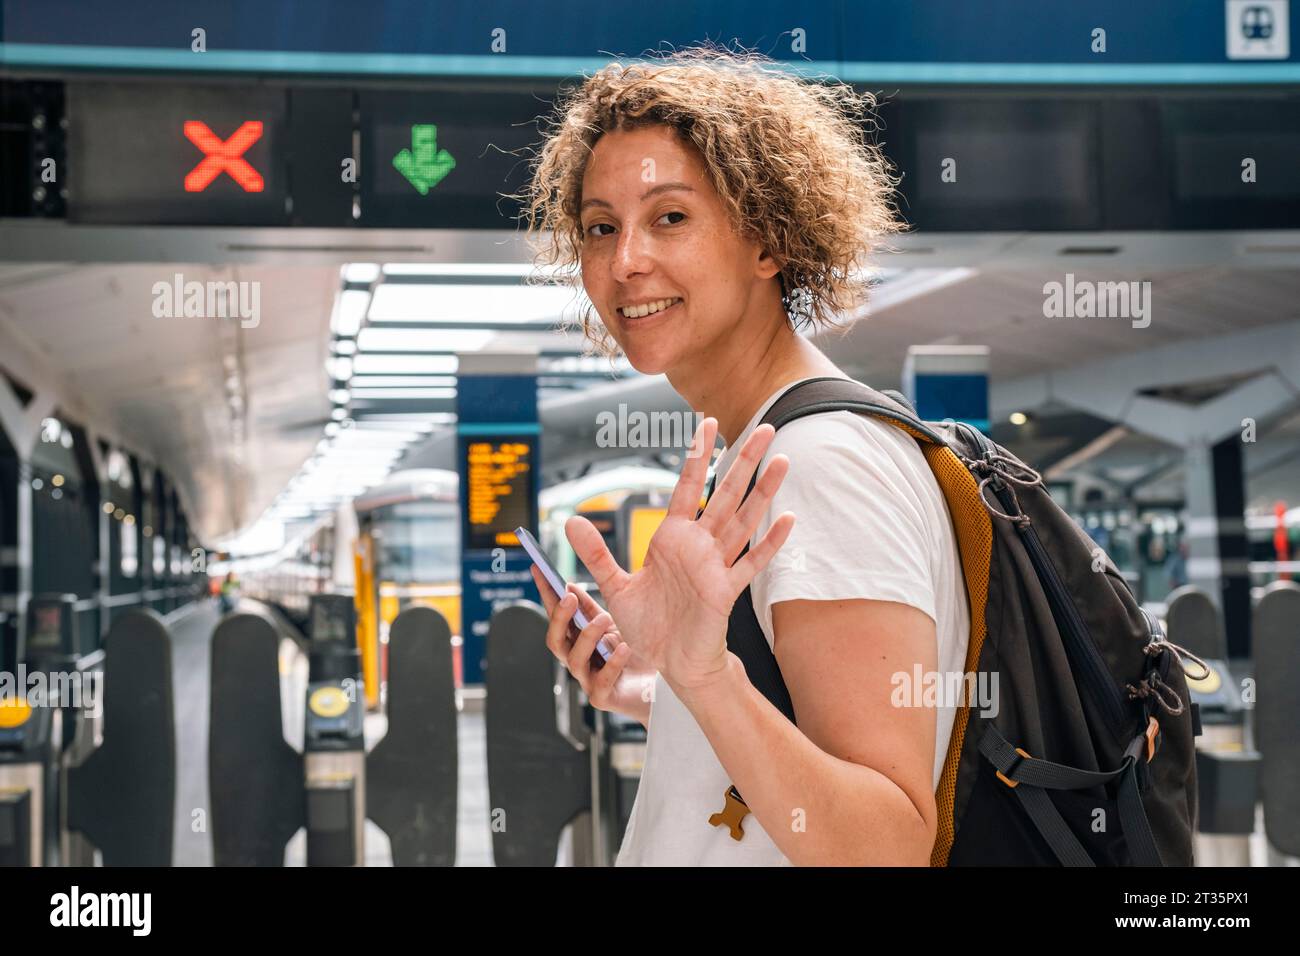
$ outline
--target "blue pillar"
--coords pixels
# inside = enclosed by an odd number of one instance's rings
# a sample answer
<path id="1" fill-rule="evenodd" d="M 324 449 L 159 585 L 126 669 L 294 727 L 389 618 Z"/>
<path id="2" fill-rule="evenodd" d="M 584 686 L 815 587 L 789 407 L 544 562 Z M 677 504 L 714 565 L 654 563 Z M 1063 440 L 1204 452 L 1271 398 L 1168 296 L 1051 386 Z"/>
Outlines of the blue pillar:
<path id="1" fill-rule="evenodd" d="M 492 612 L 497 605 L 532 598 L 535 593 L 527 559 L 512 530 L 520 525 L 538 533 L 538 463 L 540 459 L 540 428 L 537 409 L 536 354 L 522 353 L 467 353 L 459 356 L 457 399 L 457 460 L 460 479 L 462 595 L 461 614 L 463 685 L 483 684 L 487 634 Z"/>

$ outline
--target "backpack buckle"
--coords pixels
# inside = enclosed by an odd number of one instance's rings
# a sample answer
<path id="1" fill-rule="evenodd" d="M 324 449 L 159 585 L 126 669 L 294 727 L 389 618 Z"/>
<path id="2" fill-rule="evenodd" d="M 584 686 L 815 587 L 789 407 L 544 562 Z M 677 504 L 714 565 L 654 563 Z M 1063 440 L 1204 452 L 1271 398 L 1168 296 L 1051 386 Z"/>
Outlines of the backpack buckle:
<path id="1" fill-rule="evenodd" d="M 1145 748 L 1145 763 L 1150 763 L 1158 749 L 1160 730 L 1158 722 L 1153 715 L 1149 715 L 1146 729 L 1132 740 L 1125 752 L 1125 756 L 1132 756 L 1135 762 L 1140 762 Z"/>
<path id="2" fill-rule="evenodd" d="M 1150 762 L 1158 749 L 1157 744 L 1160 732 L 1159 723 L 1153 715 L 1149 717 L 1149 723 L 1144 735 L 1147 745 L 1147 762 Z"/>
<path id="3" fill-rule="evenodd" d="M 1014 772 L 1021 762 L 1025 759 L 1033 759 L 1023 748 L 1017 747 L 1015 752 L 1020 756 L 1006 769 L 1010 772 Z M 1001 780 L 1010 788 L 1015 788 L 1020 782 L 1008 778 L 1001 770 L 996 770 L 996 776 Z"/>

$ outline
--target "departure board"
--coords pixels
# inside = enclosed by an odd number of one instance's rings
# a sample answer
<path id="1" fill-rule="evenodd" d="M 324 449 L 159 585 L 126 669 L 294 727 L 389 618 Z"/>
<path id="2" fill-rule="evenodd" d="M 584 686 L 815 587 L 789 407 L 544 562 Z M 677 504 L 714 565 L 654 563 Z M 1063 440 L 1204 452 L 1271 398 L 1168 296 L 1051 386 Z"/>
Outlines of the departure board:
<path id="1" fill-rule="evenodd" d="M 467 484 L 467 503 L 465 525 L 467 548 L 471 550 L 488 550 L 498 547 L 519 547 L 513 531 L 517 527 L 535 528 L 533 477 L 534 436 L 469 436 L 465 449 Z"/>

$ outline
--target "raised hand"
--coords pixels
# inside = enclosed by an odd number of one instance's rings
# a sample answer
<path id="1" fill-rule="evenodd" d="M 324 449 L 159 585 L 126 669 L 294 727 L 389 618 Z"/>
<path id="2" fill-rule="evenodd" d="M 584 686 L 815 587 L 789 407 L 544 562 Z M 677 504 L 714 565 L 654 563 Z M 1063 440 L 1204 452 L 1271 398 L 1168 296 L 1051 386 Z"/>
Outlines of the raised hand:
<path id="1" fill-rule="evenodd" d="M 718 678 L 725 666 L 727 621 L 735 600 L 782 546 L 794 525 L 795 515 L 783 512 L 753 549 L 737 560 L 752 536 L 789 468 L 785 455 L 775 455 L 742 505 L 742 497 L 776 431 L 769 425 L 761 425 L 751 435 L 697 520 L 696 516 L 717 431 L 716 419 L 706 418 L 697 431 L 664 520 L 651 540 L 643 568 L 630 575 L 615 562 L 598 530 L 586 519 L 575 515 L 565 524 L 568 540 L 593 577 L 637 665 L 660 671 L 674 689 L 695 690 Z"/>

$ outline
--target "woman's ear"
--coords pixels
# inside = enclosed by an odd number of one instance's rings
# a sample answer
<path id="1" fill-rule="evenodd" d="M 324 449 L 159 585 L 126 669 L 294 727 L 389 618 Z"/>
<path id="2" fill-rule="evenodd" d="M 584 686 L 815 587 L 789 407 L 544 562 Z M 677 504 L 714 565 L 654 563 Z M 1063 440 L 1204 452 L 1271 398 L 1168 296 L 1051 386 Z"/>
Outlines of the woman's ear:
<path id="1" fill-rule="evenodd" d="M 759 252 L 759 257 L 756 264 L 756 274 L 761 278 L 768 279 L 779 274 L 782 270 L 781 265 L 770 252 L 760 247 Z"/>

